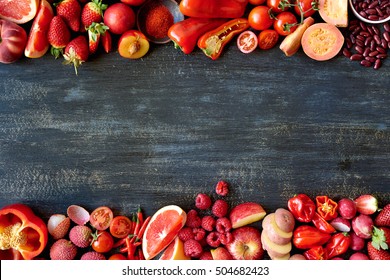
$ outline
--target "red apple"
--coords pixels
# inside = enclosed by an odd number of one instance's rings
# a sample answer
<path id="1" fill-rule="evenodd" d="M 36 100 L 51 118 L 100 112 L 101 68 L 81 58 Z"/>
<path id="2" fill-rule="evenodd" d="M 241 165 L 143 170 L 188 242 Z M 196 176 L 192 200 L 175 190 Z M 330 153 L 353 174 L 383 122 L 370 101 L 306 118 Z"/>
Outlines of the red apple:
<path id="1" fill-rule="evenodd" d="M 7 20 L 0 19 L 0 62 L 7 64 L 12 63 L 18 60 L 23 55 L 24 51 L 27 41 L 27 33 L 22 27 L 17 24 Z"/>
<path id="2" fill-rule="evenodd" d="M 249 226 L 245 226 L 236 229 L 232 231 L 234 241 L 226 245 L 227 249 L 234 259 L 239 260 L 255 260 L 262 259 L 264 255 L 264 250 L 261 243 L 261 235 L 260 231 L 256 228 Z"/>
<path id="3" fill-rule="evenodd" d="M 373 219 L 369 216 L 364 214 L 361 214 L 352 219 L 352 228 L 356 235 L 364 239 L 369 239 L 372 237 L 372 233 L 374 225 Z"/>
<path id="4" fill-rule="evenodd" d="M 212 255 L 213 259 L 214 260 L 233 260 L 233 258 L 231 254 L 230 254 L 226 248 L 222 247 L 218 247 L 214 249 L 211 249 L 210 251 Z"/>
<path id="5" fill-rule="evenodd" d="M 234 207 L 230 212 L 230 213 L 229 217 L 232 224 L 233 229 L 241 227 L 261 220 L 262 219 L 263 219 L 266 214 L 266 212 L 260 204 L 253 202 L 244 202 Z"/>
<path id="6" fill-rule="evenodd" d="M 135 21 L 136 17 L 135 13 L 131 7 L 125 4 L 121 3 L 115 3 L 107 8 L 104 14 L 104 24 L 109 27 L 110 32 L 119 35 L 131 29 L 135 26 Z"/>

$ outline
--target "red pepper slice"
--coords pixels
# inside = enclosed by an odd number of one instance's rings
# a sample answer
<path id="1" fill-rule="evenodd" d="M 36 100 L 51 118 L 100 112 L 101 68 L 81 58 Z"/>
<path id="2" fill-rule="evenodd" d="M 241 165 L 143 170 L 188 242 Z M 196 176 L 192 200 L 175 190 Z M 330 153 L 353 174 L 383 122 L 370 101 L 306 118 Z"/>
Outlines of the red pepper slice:
<path id="1" fill-rule="evenodd" d="M 301 222 L 307 223 L 311 221 L 313 217 L 316 210 L 316 207 L 314 202 L 308 195 L 304 194 L 298 194 L 288 200 L 288 208 L 293 215 L 295 219 Z"/>
<path id="2" fill-rule="evenodd" d="M 244 15 L 248 0 L 206 0 L 208 1 L 200 0 L 182 0 L 180 3 L 180 10 L 182 14 L 188 17 L 218 18 L 238 18 Z"/>
<path id="3" fill-rule="evenodd" d="M 338 209 L 338 204 L 327 196 L 326 195 L 324 196 L 317 196 L 316 199 L 317 211 L 324 219 L 328 221 L 333 219 L 337 217 L 338 216 L 337 207 Z"/>
<path id="4" fill-rule="evenodd" d="M 331 237 L 330 233 L 326 233 L 321 231 L 315 227 L 307 225 L 303 225 L 299 226 L 294 230 L 293 237 L 292 241 L 295 247 L 299 249 L 308 249 L 312 248 L 316 246 L 320 246 L 326 243 Z"/>
<path id="5" fill-rule="evenodd" d="M 349 248 L 351 242 L 351 238 L 349 234 L 346 232 L 339 232 L 339 233 L 332 235 L 331 239 L 328 242 L 325 248 L 327 252 L 330 259 L 339 255 L 346 253 Z"/>
<path id="6" fill-rule="evenodd" d="M 168 33 L 169 38 L 174 42 L 175 46 L 180 48 L 185 54 L 190 54 L 194 49 L 196 47 L 197 41 L 201 35 L 222 25 L 228 19 L 210 18 L 193 18 L 191 17 L 176 23 L 169 28 Z"/>
<path id="7" fill-rule="evenodd" d="M 303 254 L 307 260 L 328 260 L 329 258 L 327 254 L 327 251 L 321 246 L 316 246 L 304 252 Z"/>
<path id="8" fill-rule="evenodd" d="M 315 227 L 319 229 L 321 231 L 327 233 L 331 233 L 329 234 L 336 232 L 336 229 L 329 223 L 320 215 L 316 212 L 313 217 L 312 221 Z"/>
<path id="9" fill-rule="evenodd" d="M 47 227 L 44 221 L 33 213 L 32 209 L 26 205 L 22 204 L 12 204 L 0 209 L 0 259 L 17 259 L 21 257 L 24 259 L 32 259 L 40 254 L 44 249 L 48 241 L 48 232 Z"/>
<path id="10" fill-rule="evenodd" d="M 227 23 L 223 24 L 215 29 L 205 33 L 199 38 L 198 43 L 198 47 L 209 57 L 215 61 L 221 54 L 226 44 L 231 41 L 234 36 L 240 33 L 249 28 L 249 20 L 242 18 L 237 18 L 227 22 Z"/>

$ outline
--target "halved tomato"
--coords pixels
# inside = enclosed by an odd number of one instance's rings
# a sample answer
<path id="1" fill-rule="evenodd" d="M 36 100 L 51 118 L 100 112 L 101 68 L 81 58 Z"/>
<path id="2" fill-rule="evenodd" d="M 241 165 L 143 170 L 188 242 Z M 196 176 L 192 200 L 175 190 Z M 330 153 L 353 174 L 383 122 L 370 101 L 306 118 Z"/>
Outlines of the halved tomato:
<path id="1" fill-rule="evenodd" d="M 90 222 L 92 226 L 98 230 L 105 230 L 109 228 L 110 224 L 113 219 L 113 213 L 111 209 L 106 206 L 102 206 L 97 208 L 91 213 L 90 218 Z"/>
<path id="2" fill-rule="evenodd" d="M 348 25 L 348 0 L 319 0 L 318 6 L 319 10 L 319 13 L 322 19 L 327 23 L 332 24 L 339 27 L 347 27 Z"/>
<path id="3" fill-rule="evenodd" d="M 259 48 L 263 50 L 267 50 L 273 48 L 277 43 L 279 39 L 279 35 L 278 32 L 272 29 L 268 29 L 260 32 L 258 36 L 258 44 Z"/>
<path id="4" fill-rule="evenodd" d="M 111 235 L 117 238 L 123 238 L 129 235 L 131 231 L 132 227 L 132 223 L 130 219 L 128 217 L 120 215 L 113 218 L 113 220 L 112 220 L 109 228 Z"/>
<path id="5" fill-rule="evenodd" d="M 243 32 L 238 36 L 237 41 L 237 45 L 240 51 L 244 53 L 249 53 L 253 51 L 257 48 L 258 43 L 258 39 L 256 34 L 253 32 L 249 30 Z"/>
<path id="6" fill-rule="evenodd" d="M 303 50 L 307 56 L 315 60 L 321 61 L 328 60 L 336 56 L 340 51 L 342 47 L 344 42 L 344 38 L 340 30 L 335 26 L 331 24 L 325 23 L 317 23 L 310 26 L 304 33 L 301 42 Z"/>

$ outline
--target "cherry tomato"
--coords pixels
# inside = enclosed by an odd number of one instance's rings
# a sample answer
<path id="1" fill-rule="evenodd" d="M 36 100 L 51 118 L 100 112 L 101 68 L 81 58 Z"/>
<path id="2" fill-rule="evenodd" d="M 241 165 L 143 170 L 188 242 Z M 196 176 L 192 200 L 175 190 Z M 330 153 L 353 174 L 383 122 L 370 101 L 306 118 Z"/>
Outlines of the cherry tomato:
<path id="1" fill-rule="evenodd" d="M 118 216 L 114 217 L 110 224 L 109 229 L 112 236 L 116 238 L 123 238 L 130 234 L 130 232 L 132 228 L 132 223 L 130 219 L 128 217 L 124 216 Z"/>
<path id="2" fill-rule="evenodd" d="M 267 6 L 271 9 L 273 13 L 280 13 L 284 11 L 286 11 L 291 7 L 287 6 L 283 6 L 283 2 L 287 1 L 285 0 L 267 0 Z"/>
<path id="3" fill-rule="evenodd" d="M 252 5 L 257 6 L 265 3 L 267 0 L 249 0 L 249 3 Z"/>
<path id="4" fill-rule="evenodd" d="M 108 260 L 127 260 L 127 259 L 124 255 L 119 253 L 114 253 L 116 254 L 111 255 Z"/>
<path id="5" fill-rule="evenodd" d="M 113 213 L 111 209 L 105 206 L 101 206 L 96 209 L 91 213 L 90 218 L 90 222 L 92 226 L 98 230 L 105 230 L 109 227 L 111 222 L 113 218 Z"/>
<path id="6" fill-rule="evenodd" d="M 96 252 L 103 253 L 109 252 L 113 247 L 114 243 L 114 240 L 112 236 L 109 232 L 105 231 L 98 231 L 92 242 L 92 247 Z"/>
<path id="7" fill-rule="evenodd" d="M 237 45 L 240 51 L 244 53 L 249 53 L 253 51 L 257 48 L 258 43 L 258 39 L 256 34 L 253 32 L 248 30 L 243 32 L 238 36 L 237 41 Z"/>
<path id="8" fill-rule="evenodd" d="M 254 29 L 259 30 L 263 30 L 267 29 L 273 25 L 274 19 L 270 16 L 269 12 L 269 8 L 266 6 L 255 6 L 250 12 L 248 16 L 249 25 Z"/>
<path id="9" fill-rule="evenodd" d="M 261 31 L 258 36 L 258 44 L 259 48 L 265 50 L 273 48 L 277 43 L 279 38 L 279 35 L 275 30 L 271 29 L 266 29 L 268 30 Z"/>
<path id="10" fill-rule="evenodd" d="M 318 2 L 317 1 L 309 0 L 296 0 L 296 6 L 294 6 L 294 10 L 297 15 L 300 16 L 301 14 L 301 12 L 298 5 L 300 5 L 301 8 L 303 13 L 303 16 L 306 17 L 312 16 L 316 11 L 314 8 L 318 6 Z"/>
<path id="11" fill-rule="evenodd" d="M 291 33 L 296 29 L 298 25 L 297 24 L 298 22 L 296 17 L 293 13 L 289 12 L 283 12 L 277 15 L 273 25 L 274 29 L 282 36 L 286 36 Z"/>

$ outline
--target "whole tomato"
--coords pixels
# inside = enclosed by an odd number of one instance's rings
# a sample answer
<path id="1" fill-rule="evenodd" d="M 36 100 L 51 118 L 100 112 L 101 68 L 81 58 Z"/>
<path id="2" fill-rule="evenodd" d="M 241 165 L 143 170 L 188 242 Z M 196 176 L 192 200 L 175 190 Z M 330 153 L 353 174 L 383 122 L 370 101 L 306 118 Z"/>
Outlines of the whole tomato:
<path id="1" fill-rule="evenodd" d="M 293 13 L 286 11 L 278 14 L 277 15 L 273 25 L 274 29 L 282 36 L 286 36 L 293 32 L 298 26 L 298 22 L 296 17 Z"/>
<path id="2" fill-rule="evenodd" d="M 7 20 L 0 19 L 0 62 L 7 64 L 12 63 L 18 60 L 23 55 L 27 42 L 27 33 L 22 27 L 17 24 Z"/>
<path id="3" fill-rule="evenodd" d="M 267 0 L 267 6 L 271 9 L 273 13 L 280 13 L 284 11 L 286 11 L 290 8 L 289 3 L 287 0 Z"/>
<path id="4" fill-rule="evenodd" d="M 256 30 L 263 30 L 267 29 L 273 25 L 274 19 L 270 16 L 269 12 L 269 8 L 266 6 L 255 6 L 250 12 L 248 16 L 249 26 Z"/>
<path id="5" fill-rule="evenodd" d="M 145 0 L 121 0 L 122 3 L 133 6 L 139 6 L 143 4 L 143 3 L 147 1 Z"/>
<path id="6" fill-rule="evenodd" d="M 267 0 L 249 0 L 249 3 L 252 5 L 257 6 L 265 3 Z"/>
<path id="7" fill-rule="evenodd" d="M 316 0 L 297 0 L 296 2 L 296 6 L 294 6 L 294 10 L 296 14 L 300 16 L 302 11 L 304 17 L 308 17 L 311 16 L 317 11 L 318 7 L 318 1 Z"/>
<path id="8" fill-rule="evenodd" d="M 114 243 L 114 240 L 112 236 L 109 232 L 105 231 L 97 231 L 97 234 L 94 235 L 94 238 L 92 242 L 92 247 L 96 252 L 103 253 L 109 252 L 113 247 Z"/>

